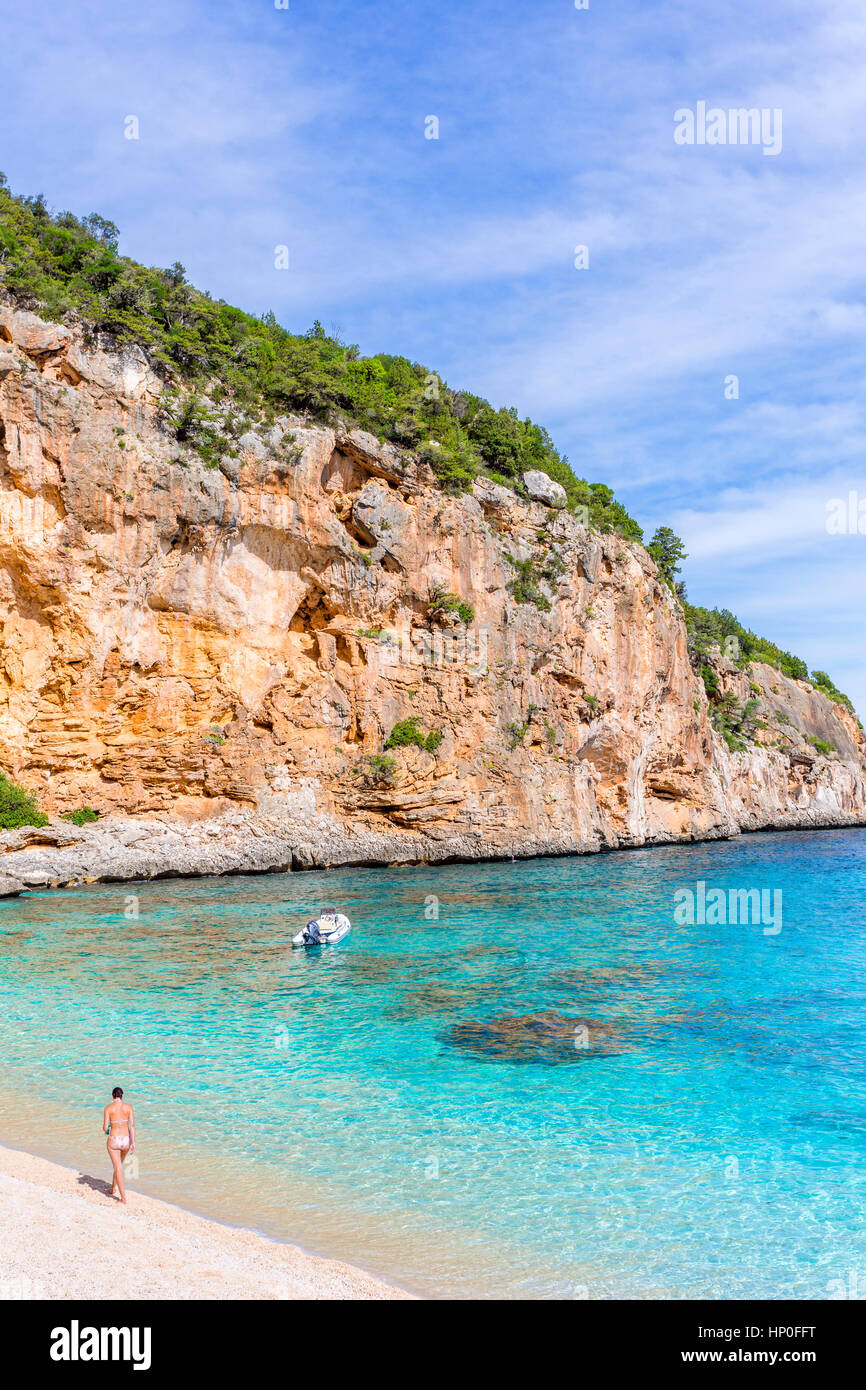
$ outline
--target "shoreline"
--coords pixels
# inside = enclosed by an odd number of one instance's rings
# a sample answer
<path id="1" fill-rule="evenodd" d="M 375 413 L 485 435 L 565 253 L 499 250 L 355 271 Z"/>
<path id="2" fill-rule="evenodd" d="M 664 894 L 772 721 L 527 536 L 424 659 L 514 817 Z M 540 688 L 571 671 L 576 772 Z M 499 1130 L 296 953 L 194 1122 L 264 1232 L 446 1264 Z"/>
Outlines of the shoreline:
<path id="1" fill-rule="evenodd" d="M 655 837 L 639 842 L 602 843 L 596 842 L 546 843 L 542 842 L 490 845 L 481 852 L 451 851 L 442 843 L 419 845 L 417 854 L 398 854 L 398 845 L 385 845 L 378 854 L 325 853 L 311 862 L 298 862 L 295 852 L 286 845 L 275 859 L 230 850 L 217 862 L 212 851 L 199 858 L 194 853 L 177 866 L 166 864 L 160 854 L 128 856 L 123 864 L 114 863 L 100 872 L 97 864 L 85 862 L 89 851 L 105 850 L 95 839 L 106 841 L 123 830 L 125 821 L 107 822 L 91 833 L 50 824 L 41 834 L 56 832 L 64 837 L 63 845 L 42 841 L 38 848 L 3 845 L 3 838 L 27 832 L 0 832 L 0 900 L 13 898 L 26 893 L 68 889 L 93 884 L 130 884 L 173 879 L 215 878 L 246 875 L 260 877 L 284 873 L 325 872 L 342 869 L 425 868 L 459 864 L 514 862 L 545 858 L 565 858 L 734 841 L 748 835 L 866 829 L 866 817 L 824 817 L 812 821 L 803 814 L 780 817 L 777 823 L 742 826 L 726 833 L 720 831 L 702 836 Z M 9 866 L 7 860 L 30 855 L 42 858 L 41 866 L 22 870 L 17 864 Z M 150 824 L 167 830 L 176 839 L 184 827 L 156 820 Z M 63 872 L 51 873 L 50 860 L 56 859 Z"/>
<path id="2" fill-rule="evenodd" d="M 342 1261 L 313 1255 L 294 1244 L 273 1239 L 248 1228 L 230 1226 L 160 1199 L 129 1189 L 127 1208 L 108 1196 L 109 1181 L 5 1145 L 0 1145 L 0 1224 L 5 1232 L 0 1263 L 0 1300 L 206 1299 L 277 1300 L 410 1300 L 416 1296 Z"/>

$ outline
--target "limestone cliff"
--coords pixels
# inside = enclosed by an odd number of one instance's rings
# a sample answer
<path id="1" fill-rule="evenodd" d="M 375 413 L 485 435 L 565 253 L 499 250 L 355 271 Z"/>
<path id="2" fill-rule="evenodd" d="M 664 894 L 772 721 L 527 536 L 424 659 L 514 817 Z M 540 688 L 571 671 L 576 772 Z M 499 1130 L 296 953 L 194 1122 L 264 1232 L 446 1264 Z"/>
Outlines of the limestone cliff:
<path id="1" fill-rule="evenodd" d="M 246 431 L 238 456 L 209 469 L 162 425 L 161 384 L 141 350 L 107 352 L 79 332 L 0 305 L 0 763 L 54 817 L 87 804 L 101 812 L 98 826 L 78 829 L 64 822 L 0 835 L 1 870 L 28 882 L 349 862 L 409 861 L 578 851 L 732 835 L 745 828 L 866 822 L 866 741 L 854 717 L 811 686 L 759 665 L 746 674 L 717 661 L 722 685 L 759 699 L 763 725 L 746 751 L 731 752 L 710 724 L 704 684 L 692 666 L 680 607 L 641 545 L 591 531 L 567 512 L 479 481 L 471 495 L 447 496 L 420 460 L 351 428 L 324 428 L 294 417 Z M 395 724 L 414 717 L 420 730 L 443 734 L 434 752 L 409 745 L 388 752 L 394 767 L 375 762 Z M 471 605 L 472 621 L 462 621 L 442 593 Z M 835 747 L 826 758 L 808 740 Z"/>

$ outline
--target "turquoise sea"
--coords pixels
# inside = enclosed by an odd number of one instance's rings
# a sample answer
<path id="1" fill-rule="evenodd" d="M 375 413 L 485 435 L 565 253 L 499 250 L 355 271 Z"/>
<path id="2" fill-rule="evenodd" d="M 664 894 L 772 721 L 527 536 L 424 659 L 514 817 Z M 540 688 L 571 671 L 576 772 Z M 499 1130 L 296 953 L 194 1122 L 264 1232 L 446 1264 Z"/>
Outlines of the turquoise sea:
<path id="1" fill-rule="evenodd" d="M 524 862 L 97 885 L 0 903 L 0 1140 L 104 1177 L 110 1172 L 99 1121 L 113 1085 L 123 1085 L 137 1112 L 139 1175 L 130 1185 L 206 1214 L 354 1262 L 422 1294 L 465 1297 L 828 1298 L 866 1281 L 866 913 L 866 831 L 750 835 L 734 842 Z M 675 893 L 698 885 L 782 891 L 783 925 L 677 923 Z M 289 936 L 330 900 L 349 913 L 355 930 L 341 947 L 292 952 Z"/>

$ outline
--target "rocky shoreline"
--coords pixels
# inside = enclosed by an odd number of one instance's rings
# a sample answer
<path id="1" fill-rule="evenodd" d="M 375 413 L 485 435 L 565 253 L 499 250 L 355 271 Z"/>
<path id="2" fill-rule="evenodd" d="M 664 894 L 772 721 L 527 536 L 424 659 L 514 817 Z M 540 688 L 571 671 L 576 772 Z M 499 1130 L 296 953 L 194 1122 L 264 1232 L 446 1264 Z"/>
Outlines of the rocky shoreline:
<path id="1" fill-rule="evenodd" d="M 212 824 L 204 834 L 198 827 L 164 821 L 114 820 L 104 825 L 77 828 L 57 821 L 37 831 L 32 829 L 0 833 L 0 898 L 16 896 L 29 890 L 59 889 L 89 883 L 130 883 L 170 877 L 198 877 L 289 872 L 347 867 L 420 866 L 460 862 L 469 863 L 579 855 L 727 839 L 762 831 L 801 831 L 866 827 L 866 816 L 821 815 L 809 808 L 774 820 L 685 838 L 671 836 L 613 844 L 565 838 L 543 843 L 519 834 L 488 845 L 469 835 L 436 838 L 392 832 L 353 837 L 336 827 L 315 844 L 278 828 L 249 821 L 245 826 Z"/>

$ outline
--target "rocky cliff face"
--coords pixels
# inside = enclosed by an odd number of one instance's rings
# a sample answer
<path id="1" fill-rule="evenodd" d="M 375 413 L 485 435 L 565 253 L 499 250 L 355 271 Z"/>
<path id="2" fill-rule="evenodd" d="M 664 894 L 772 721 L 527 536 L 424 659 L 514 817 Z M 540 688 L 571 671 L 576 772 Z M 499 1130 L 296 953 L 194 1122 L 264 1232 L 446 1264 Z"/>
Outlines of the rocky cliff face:
<path id="1" fill-rule="evenodd" d="M 703 683 L 691 666 L 680 609 L 642 546 L 597 534 L 548 502 L 522 500 L 495 483 L 476 483 L 474 495 L 447 497 L 418 460 L 357 431 L 327 429 L 294 418 L 247 429 L 237 455 L 210 470 L 160 426 L 160 382 L 139 350 L 107 353 L 75 331 L 0 307 L 0 762 L 54 817 L 88 804 L 102 813 L 98 826 L 78 829 L 64 822 L 0 835 L 0 869 L 30 883 L 159 873 L 570 852 L 736 834 L 741 829 L 866 821 L 866 742 L 854 718 L 820 693 L 765 666 L 744 674 L 718 660 L 719 680 L 744 698 L 755 684 L 765 725 L 748 751 L 731 753 L 710 725 Z M 388 752 L 393 768 L 376 762 L 394 725 L 413 716 L 422 732 L 442 731 L 438 748 L 401 747 Z M 445 591 L 472 605 L 472 622 L 434 600 Z M 836 755 L 821 757 L 808 739 L 834 745 Z"/>

